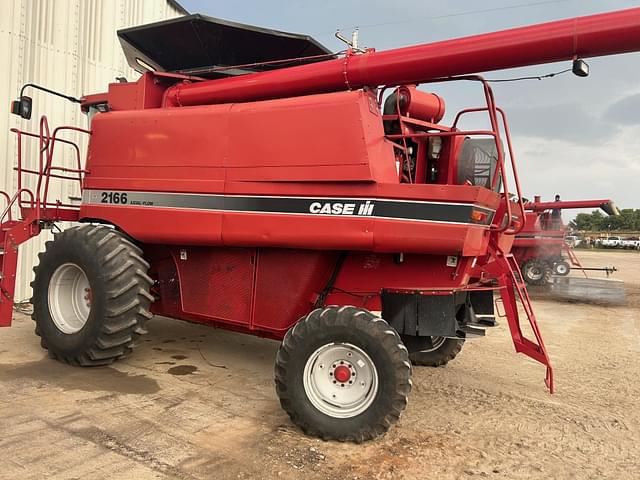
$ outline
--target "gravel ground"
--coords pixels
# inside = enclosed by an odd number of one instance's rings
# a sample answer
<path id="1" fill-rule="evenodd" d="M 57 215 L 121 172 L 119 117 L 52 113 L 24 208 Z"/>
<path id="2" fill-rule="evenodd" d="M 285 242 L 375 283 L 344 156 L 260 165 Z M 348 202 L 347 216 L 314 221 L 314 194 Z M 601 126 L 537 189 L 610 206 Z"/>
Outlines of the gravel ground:
<path id="1" fill-rule="evenodd" d="M 534 305 L 555 368 L 557 393 L 549 396 L 543 385 L 544 368 L 514 353 L 505 322 L 489 331 L 486 338 L 468 342 L 457 359 L 444 368 L 415 368 L 409 407 L 400 421 L 386 436 L 363 445 L 342 444 L 307 438 L 294 427 L 279 407 L 272 381 L 273 363 L 277 346 L 275 342 L 160 318 L 150 321 L 150 332 L 131 357 L 108 368 L 78 369 L 47 359 L 34 335 L 32 321 L 18 314 L 13 328 L 0 331 L 0 479 L 156 479 L 275 478 L 306 479 L 433 478 L 444 479 L 477 478 L 513 479 L 640 478 L 640 339 L 640 252 L 587 251 L 578 253 L 585 266 L 612 264 L 620 269 L 613 278 L 625 281 L 628 303 L 622 306 L 551 299 L 544 291 L 533 291 Z"/>

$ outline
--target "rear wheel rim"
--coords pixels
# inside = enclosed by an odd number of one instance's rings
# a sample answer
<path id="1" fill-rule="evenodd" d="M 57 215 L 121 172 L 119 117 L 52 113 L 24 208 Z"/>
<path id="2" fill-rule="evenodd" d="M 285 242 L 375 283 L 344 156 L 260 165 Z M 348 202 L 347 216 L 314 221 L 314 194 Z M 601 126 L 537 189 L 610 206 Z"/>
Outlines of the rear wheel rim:
<path id="1" fill-rule="evenodd" d="M 446 337 L 436 336 L 432 336 L 430 337 L 431 343 L 431 347 L 428 348 L 420 351 L 427 353 L 438 350 L 444 343 L 446 339 Z"/>
<path id="2" fill-rule="evenodd" d="M 568 273 L 568 269 L 566 265 L 562 264 L 558 264 L 556 267 L 556 271 L 559 275 L 563 275 L 567 273 Z"/>
<path id="3" fill-rule="evenodd" d="M 527 268 L 527 276 L 531 279 L 535 281 L 542 279 L 543 275 L 543 268 L 537 265 L 532 265 L 528 267 Z"/>
<path id="4" fill-rule="evenodd" d="M 375 365 L 367 353 L 355 345 L 337 342 L 324 345 L 316 350 L 307 360 L 303 374 L 303 386 L 308 399 L 317 410 L 333 418 L 349 418 L 357 416 L 367 410 L 375 399 L 378 389 L 378 374 Z"/>
<path id="5" fill-rule="evenodd" d="M 73 263 L 65 263 L 56 269 L 50 279 L 48 291 L 48 305 L 51 318 L 56 327 L 64 334 L 74 334 L 81 330 L 87 322 L 91 308 L 91 288 L 85 272 L 77 265 Z"/>

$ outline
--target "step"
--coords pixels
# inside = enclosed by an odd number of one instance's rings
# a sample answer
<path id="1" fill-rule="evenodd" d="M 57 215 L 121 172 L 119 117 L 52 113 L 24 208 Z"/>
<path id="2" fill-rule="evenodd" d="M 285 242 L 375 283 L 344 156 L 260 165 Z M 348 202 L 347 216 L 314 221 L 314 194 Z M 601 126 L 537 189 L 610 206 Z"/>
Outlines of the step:
<path id="1" fill-rule="evenodd" d="M 467 324 L 463 326 L 462 326 L 461 330 L 465 333 L 467 338 L 478 337 L 480 337 L 485 336 L 486 332 L 484 327 L 479 326 L 472 324 Z"/>
<path id="2" fill-rule="evenodd" d="M 477 323 L 471 323 L 471 325 L 476 325 L 482 327 L 494 327 L 499 325 L 494 315 L 488 315 L 490 314 L 482 315 L 476 314 Z"/>

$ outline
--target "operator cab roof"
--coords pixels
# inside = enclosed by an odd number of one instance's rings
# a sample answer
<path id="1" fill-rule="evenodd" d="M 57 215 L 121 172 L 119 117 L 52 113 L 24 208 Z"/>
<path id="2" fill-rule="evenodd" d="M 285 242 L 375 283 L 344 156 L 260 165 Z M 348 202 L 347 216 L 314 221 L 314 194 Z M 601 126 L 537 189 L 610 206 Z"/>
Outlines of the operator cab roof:
<path id="1" fill-rule="evenodd" d="M 141 73 L 151 70 L 184 74 L 207 78 L 217 78 L 271 70 L 326 60 L 334 57 L 328 49 L 309 36 L 284 32 L 227 21 L 198 14 L 193 14 L 165 21 L 119 30 L 118 36 L 129 65 L 135 70 Z M 298 60 L 267 65 L 245 65 L 283 60 L 298 59 Z M 244 65 L 240 68 L 224 69 L 228 66 Z M 301 58 L 319 55 L 323 56 L 319 58 Z"/>

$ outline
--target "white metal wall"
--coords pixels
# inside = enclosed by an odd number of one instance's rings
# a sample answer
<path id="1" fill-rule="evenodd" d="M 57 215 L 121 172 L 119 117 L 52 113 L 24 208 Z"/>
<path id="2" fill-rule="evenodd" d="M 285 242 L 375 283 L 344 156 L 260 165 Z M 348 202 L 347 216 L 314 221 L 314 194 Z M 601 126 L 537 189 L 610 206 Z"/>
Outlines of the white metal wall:
<path id="1" fill-rule="evenodd" d="M 0 0 L 0 188 L 12 195 L 16 188 L 16 179 L 13 171 L 16 155 L 16 137 L 8 131 L 13 127 L 36 132 L 40 115 L 47 114 L 51 128 L 60 125 L 72 125 L 86 127 L 86 120 L 80 112 L 78 105 L 31 89 L 26 94 L 33 97 L 33 116 L 29 122 L 9 113 L 10 100 L 16 98 L 21 85 L 31 82 L 78 97 L 83 94 L 103 92 L 116 76 L 123 76 L 130 80 L 139 77 L 127 64 L 116 35 L 117 29 L 175 17 L 182 14 L 175 4 L 166 0 Z M 31 298 L 29 283 L 32 279 L 32 268 L 49 235 L 44 233 L 21 247 L 15 298 L 19 300 Z M 49 197 L 67 201 L 67 196 L 78 196 L 78 188 L 70 182 L 54 185 Z M 58 152 L 55 160 L 57 165 L 72 165 L 74 157 L 66 150 Z M 32 169 L 37 165 L 37 149 L 29 148 L 24 152 Z M 79 142 L 84 150 L 86 141 L 68 134 L 64 137 Z M 4 201 L 0 201 L 0 210 L 5 209 Z"/>

